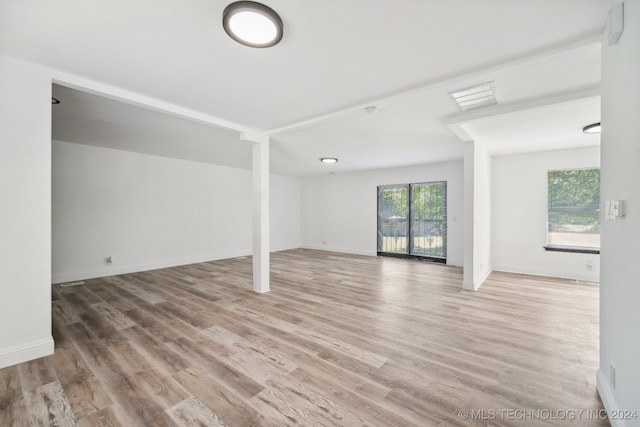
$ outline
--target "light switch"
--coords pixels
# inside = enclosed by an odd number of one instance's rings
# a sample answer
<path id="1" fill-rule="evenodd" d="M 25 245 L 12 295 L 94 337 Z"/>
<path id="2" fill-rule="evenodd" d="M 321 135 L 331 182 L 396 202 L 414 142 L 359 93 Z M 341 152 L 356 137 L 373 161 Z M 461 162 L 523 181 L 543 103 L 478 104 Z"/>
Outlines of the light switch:
<path id="1" fill-rule="evenodd" d="M 623 200 L 605 200 L 605 220 L 612 221 L 625 216 L 625 205 Z"/>

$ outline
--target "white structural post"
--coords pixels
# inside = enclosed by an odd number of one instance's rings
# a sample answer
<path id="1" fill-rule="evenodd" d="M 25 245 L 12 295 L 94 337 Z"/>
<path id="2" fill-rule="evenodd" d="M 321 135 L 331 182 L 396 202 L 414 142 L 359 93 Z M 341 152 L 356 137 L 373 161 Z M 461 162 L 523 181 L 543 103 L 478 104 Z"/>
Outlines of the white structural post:
<path id="1" fill-rule="evenodd" d="M 242 133 L 241 139 L 253 142 L 253 262 L 253 290 L 258 293 L 270 292 L 270 266 L 269 207 L 269 137 L 261 134 L 254 134 Z"/>

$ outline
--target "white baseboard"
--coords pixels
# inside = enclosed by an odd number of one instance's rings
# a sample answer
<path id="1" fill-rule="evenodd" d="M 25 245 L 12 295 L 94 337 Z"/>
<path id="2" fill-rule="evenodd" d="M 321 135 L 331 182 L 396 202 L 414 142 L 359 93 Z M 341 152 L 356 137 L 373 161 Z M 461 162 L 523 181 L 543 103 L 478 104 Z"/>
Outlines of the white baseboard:
<path id="1" fill-rule="evenodd" d="M 463 265 L 464 265 L 462 261 L 453 259 L 447 259 L 446 261 L 446 265 L 450 266 L 459 267 L 463 267 Z"/>
<path id="2" fill-rule="evenodd" d="M 72 281 L 83 280 L 116 275 L 133 273 L 171 267 L 231 258 L 246 256 L 251 256 L 250 252 L 239 251 L 235 252 L 212 254 L 204 256 L 159 261 L 151 263 L 127 265 L 118 266 L 114 265 L 94 270 L 62 274 L 52 274 L 52 284 L 64 283 Z"/>
<path id="3" fill-rule="evenodd" d="M 343 253 L 349 254 L 369 256 L 377 256 L 377 252 L 375 251 L 356 250 L 348 248 L 344 248 L 334 247 L 323 245 L 302 245 L 302 248 L 307 249 L 318 250 L 323 251 Z"/>
<path id="4" fill-rule="evenodd" d="M 571 273 L 560 271 L 543 270 L 531 268 L 505 265 L 494 265 L 492 270 L 511 273 L 532 275 L 539 276 L 574 280 L 595 282 L 599 282 L 599 274 L 589 274 Z"/>
<path id="5" fill-rule="evenodd" d="M 94 270 L 70 273 L 62 274 L 52 274 L 52 284 L 66 283 L 73 281 L 83 280 L 116 275 L 133 273 L 152 270 L 179 266 L 212 261 L 248 256 L 251 256 L 251 252 L 239 251 L 232 252 L 213 254 L 197 257 L 168 260 L 151 263 L 121 266 L 106 266 L 102 268 Z M 284 245 L 276 248 L 272 248 L 270 252 L 275 252 L 300 248 L 300 245 Z"/>
<path id="6" fill-rule="evenodd" d="M 307 249 L 324 251 L 341 253 L 358 255 L 371 256 L 377 256 L 377 251 L 361 250 L 357 250 L 348 248 L 344 248 L 321 245 L 304 244 L 299 248 Z M 446 265 L 460 267 L 464 266 L 462 262 L 455 260 L 449 261 L 451 260 L 447 259 Z"/>
<path id="7" fill-rule="evenodd" d="M 475 290 L 478 290 L 494 270 L 492 266 L 489 266 L 484 274 L 477 280 L 476 281 L 475 286 Z"/>
<path id="8" fill-rule="evenodd" d="M 107 266 L 99 269 L 79 272 L 58 274 L 52 273 L 52 283 L 56 284 L 89 279 L 119 275 L 172 267 L 246 256 L 251 256 L 251 252 L 229 252 L 197 257 L 161 261 L 152 263 L 121 266 Z M 296 249 L 300 248 L 367 256 L 377 256 L 377 251 L 360 250 L 322 245 L 304 245 L 294 244 L 292 245 L 284 245 L 272 248 L 270 252 L 276 252 Z M 448 264 L 446 265 L 461 266 L 456 263 Z"/>
<path id="9" fill-rule="evenodd" d="M 619 409 L 616 403 L 611 389 L 605 375 L 599 368 L 596 375 L 596 381 L 597 389 L 604 406 L 605 410 L 609 413 L 618 413 Z M 625 427 L 624 420 L 615 418 L 617 419 L 610 419 L 611 427 Z"/>
<path id="10" fill-rule="evenodd" d="M 465 290 L 470 291 L 476 291 L 477 289 L 472 282 L 464 281 L 463 284 L 462 288 Z"/>
<path id="11" fill-rule="evenodd" d="M 493 271 L 492 267 L 488 268 L 486 273 L 478 279 L 474 279 L 474 280 L 473 284 L 467 281 L 463 282 L 463 284 L 462 288 L 465 290 L 473 291 L 477 291 Z"/>
<path id="12" fill-rule="evenodd" d="M 35 359 L 47 356 L 52 355 L 54 351 L 54 342 L 53 337 L 49 337 L 49 338 L 22 345 L 0 350 L 0 369 Z"/>
<path id="13" fill-rule="evenodd" d="M 270 250 L 271 253 L 275 252 L 279 252 L 284 251 L 298 249 L 302 247 L 300 244 L 297 244 L 293 245 L 286 245 L 274 247 L 273 246 Z"/>

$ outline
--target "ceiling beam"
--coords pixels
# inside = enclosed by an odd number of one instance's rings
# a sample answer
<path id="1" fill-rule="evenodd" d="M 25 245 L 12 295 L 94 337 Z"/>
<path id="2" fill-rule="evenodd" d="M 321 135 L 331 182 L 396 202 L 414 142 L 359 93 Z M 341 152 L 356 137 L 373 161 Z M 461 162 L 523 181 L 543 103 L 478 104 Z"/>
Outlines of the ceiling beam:
<path id="1" fill-rule="evenodd" d="M 600 97 L 601 90 L 599 85 L 554 95 L 533 99 L 517 103 L 507 104 L 501 104 L 476 110 L 459 113 L 448 117 L 445 122 L 446 126 L 459 138 L 464 142 L 474 141 L 464 128 L 465 125 L 478 120 L 530 110 L 545 108 L 555 105 L 582 101 L 587 99 Z"/>
<path id="2" fill-rule="evenodd" d="M 250 134 L 261 134 L 253 129 L 240 124 L 207 114 L 191 109 L 155 98 L 143 95 L 139 93 L 120 88 L 59 70 L 52 70 L 53 76 L 53 83 L 73 89 L 92 94 L 177 117 L 222 129 L 234 132 Z"/>
<path id="3" fill-rule="evenodd" d="M 602 38 L 601 31 L 581 38 L 547 49 L 521 55 L 499 63 L 494 63 L 478 69 L 466 70 L 445 78 L 437 79 L 411 87 L 400 90 L 388 96 L 371 100 L 325 114 L 271 129 L 263 130 L 266 135 L 273 136 L 283 135 L 319 125 L 336 121 L 366 113 L 364 109 L 373 105 L 380 106 L 424 94 L 439 88 L 451 86 L 461 82 L 512 67 L 536 61 L 569 52 L 590 45 L 600 45 Z"/>

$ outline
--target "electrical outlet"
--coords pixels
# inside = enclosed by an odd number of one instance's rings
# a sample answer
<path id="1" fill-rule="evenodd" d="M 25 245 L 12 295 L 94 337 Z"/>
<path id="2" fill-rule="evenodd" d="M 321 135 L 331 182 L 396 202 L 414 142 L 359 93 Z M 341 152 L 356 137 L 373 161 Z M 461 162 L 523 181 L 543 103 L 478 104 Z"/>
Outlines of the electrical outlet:
<path id="1" fill-rule="evenodd" d="M 611 364 L 610 362 L 610 382 L 613 389 L 617 388 L 616 387 L 615 376 L 615 367 L 612 362 Z"/>
<path id="2" fill-rule="evenodd" d="M 587 261 L 586 264 L 586 269 L 588 270 L 592 270 L 593 268 L 593 262 L 591 261 Z"/>

